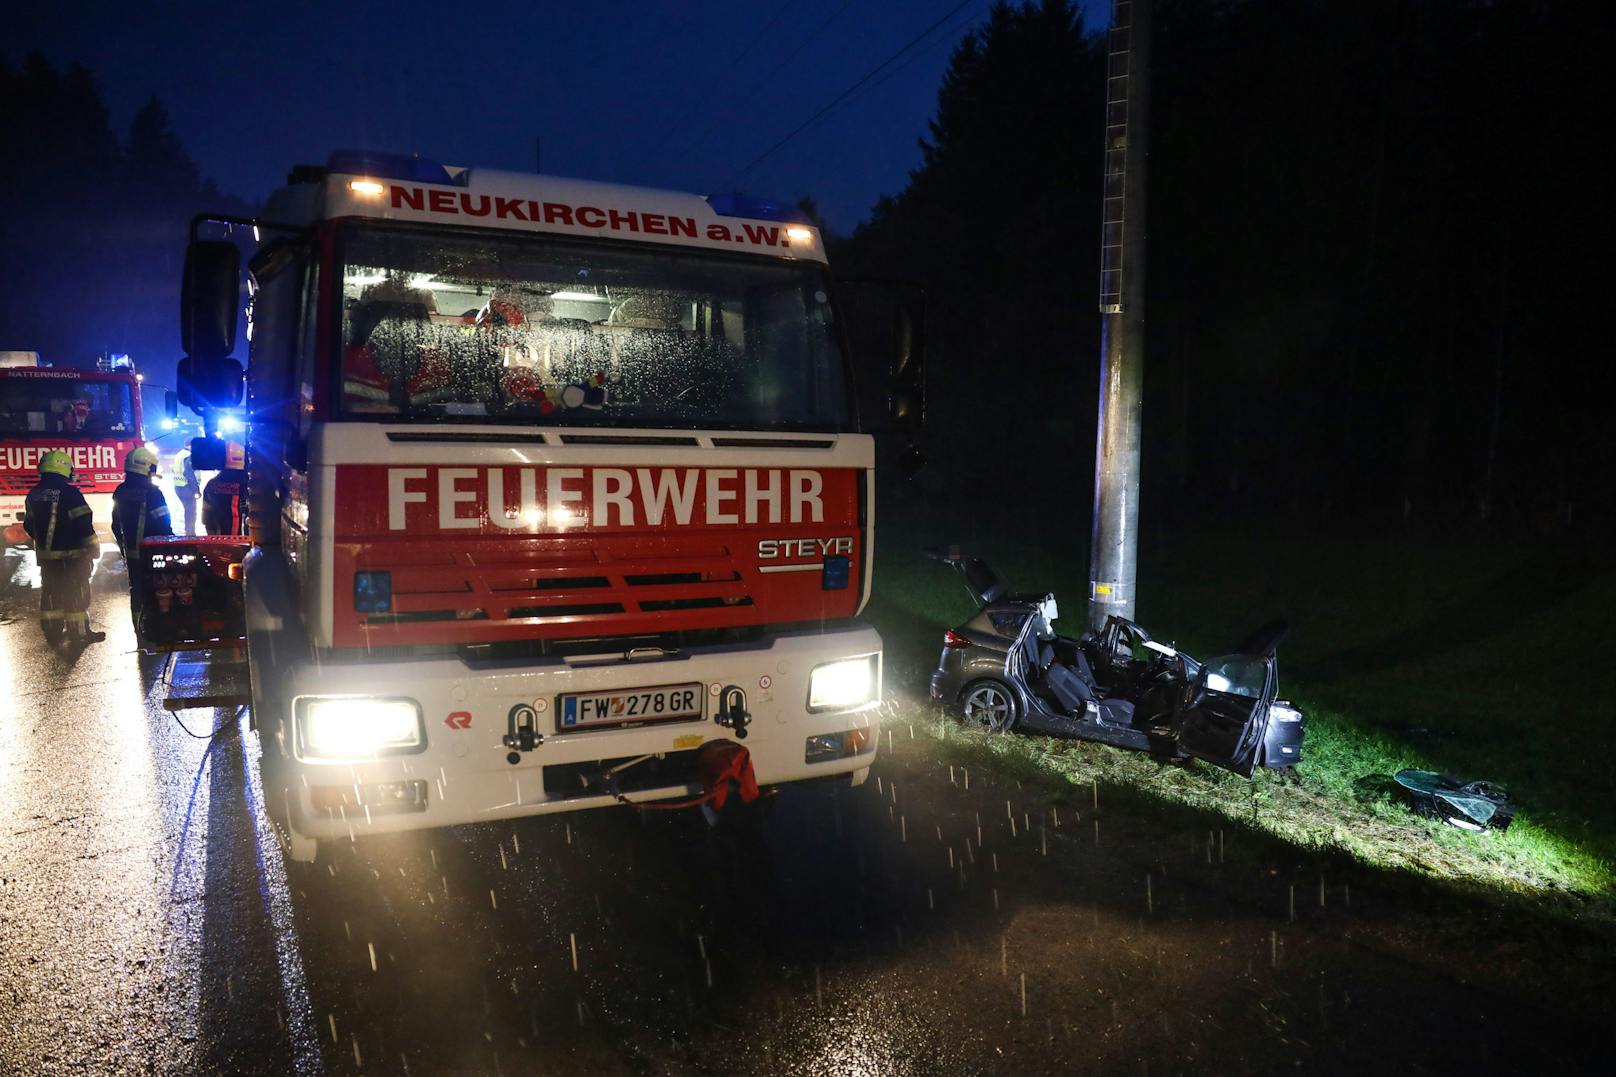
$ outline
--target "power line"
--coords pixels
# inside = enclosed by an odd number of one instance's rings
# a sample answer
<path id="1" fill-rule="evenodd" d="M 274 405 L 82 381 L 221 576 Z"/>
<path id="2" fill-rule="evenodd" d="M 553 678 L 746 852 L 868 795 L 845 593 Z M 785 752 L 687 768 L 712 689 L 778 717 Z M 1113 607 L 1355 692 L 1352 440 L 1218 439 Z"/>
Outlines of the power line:
<path id="1" fill-rule="evenodd" d="M 844 13 L 852 4 L 853 0 L 846 0 L 812 31 L 801 38 L 796 47 L 782 60 L 775 64 L 769 73 L 754 81 L 748 89 L 739 95 L 739 100 L 750 101 L 763 85 L 782 71 L 789 69 L 790 63 L 811 43 Z M 691 147 L 700 146 L 707 137 L 720 126 L 723 118 L 715 116 L 686 144 Z"/>
<path id="2" fill-rule="evenodd" d="M 697 98 L 699 108 L 703 108 L 726 78 L 740 69 L 742 63 L 780 20 L 787 10 L 797 4 L 800 0 L 784 0 L 761 28 L 735 55 L 720 73 L 707 81 Z M 670 125 L 647 155 L 647 160 L 653 162 L 660 159 L 662 151 L 676 132 Z"/>
<path id="3" fill-rule="evenodd" d="M 939 45 L 957 43 L 953 37 L 960 29 L 968 26 L 980 16 L 968 13 L 966 18 L 957 20 L 937 39 L 918 49 L 905 61 L 888 71 L 878 79 L 827 112 L 825 118 L 850 105 L 865 95 L 876 90 L 929 54 Z"/>
<path id="4" fill-rule="evenodd" d="M 739 179 L 834 109 L 876 76 L 965 8 L 981 0 L 963 0 L 936 21 L 852 85 L 846 89 L 788 134 L 729 177 L 725 182 L 726 186 Z"/>
<path id="5" fill-rule="evenodd" d="M 730 64 L 731 71 L 740 64 L 740 63 L 774 26 L 787 9 L 794 5 L 798 0 L 785 0 L 753 38 L 741 51 Z"/>

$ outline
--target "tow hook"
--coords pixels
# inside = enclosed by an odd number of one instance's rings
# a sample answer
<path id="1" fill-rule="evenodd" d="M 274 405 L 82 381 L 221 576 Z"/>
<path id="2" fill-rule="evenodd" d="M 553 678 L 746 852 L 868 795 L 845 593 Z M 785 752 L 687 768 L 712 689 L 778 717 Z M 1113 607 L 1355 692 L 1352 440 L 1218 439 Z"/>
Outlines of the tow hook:
<path id="1" fill-rule="evenodd" d="M 543 743 L 544 737 L 537 729 L 538 717 L 535 708 L 528 704 L 519 704 L 511 708 L 508 714 L 508 733 L 502 737 L 502 744 L 510 750 L 506 757 L 508 763 L 515 765 L 520 762 L 521 753 L 530 752 Z"/>
<path id="2" fill-rule="evenodd" d="M 752 720 L 750 713 L 745 709 L 746 699 L 745 692 L 737 686 L 731 685 L 724 687 L 719 696 L 719 708 L 714 717 L 715 722 L 719 725 L 733 730 L 737 739 L 745 740 L 747 734 L 747 726 Z"/>

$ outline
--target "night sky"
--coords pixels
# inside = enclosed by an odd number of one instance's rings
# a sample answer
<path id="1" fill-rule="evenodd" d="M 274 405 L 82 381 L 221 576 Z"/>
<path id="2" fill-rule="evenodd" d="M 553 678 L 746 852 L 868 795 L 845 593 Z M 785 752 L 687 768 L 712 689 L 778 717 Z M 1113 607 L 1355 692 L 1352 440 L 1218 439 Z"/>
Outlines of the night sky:
<path id="1" fill-rule="evenodd" d="M 120 131 L 138 106 L 155 94 L 164 102 L 183 145 L 224 191 L 255 201 L 279 184 L 294 161 L 320 163 L 337 146 L 413 152 L 456 164 L 532 171 L 538 137 L 546 173 L 703 192 L 734 188 L 784 197 L 813 196 L 835 230 L 851 231 L 879 196 L 899 192 L 919 158 L 916 142 L 934 111 L 938 85 L 954 44 L 987 14 L 989 0 L 975 0 L 956 11 L 960 0 L 768 0 L 657 5 L 603 0 L 588 4 L 489 2 L 470 7 L 397 0 L 387 4 L 288 3 L 266 7 L 204 3 L 126 4 L 20 5 L 9 14 L 2 56 L 13 65 L 37 49 L 59 68 L 81 62 L 95 75 Z M 748 164 L 940 19 L 944 22 L 829 115 L 742 176 Z"/>

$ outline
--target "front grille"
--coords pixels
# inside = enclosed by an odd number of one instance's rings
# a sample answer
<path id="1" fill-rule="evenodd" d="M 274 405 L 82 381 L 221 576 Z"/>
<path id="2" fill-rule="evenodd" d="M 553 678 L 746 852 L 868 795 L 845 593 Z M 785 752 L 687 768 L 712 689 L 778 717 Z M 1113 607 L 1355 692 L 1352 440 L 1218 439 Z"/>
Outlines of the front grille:
<path id="1" fill-rule="evenodd" d="M 540 592 L 551 592 L 584 589 L 604 588 L 610 586 L 610 580 L 603 576 L 586 577 L 548 577 L 526 578 L 504 586 L 490 586 L 492 591 L 517 591 L 528 590 Z"/>
<path id="2" fill-rule="evenodd" d="M 704 582 L 701 573 L 681 572 L 673 573 L 624 575 L 625 582 L 631 586 L 643 586 L 694 583 Z"/>
<path id="3" fill-rule="evenodd" d="M 571 617 L 619 613 L 624 612 L 624 607 L 617 603 L 595 603 L 593 604 L 563 604 L 510 607 L 507 614 L 512 618 L 549 617 Z"/>
<path id="4" fill-rule="evenodd" d="M 750 596 L 734 597 L 699 597 L 644 601 L 639 603 L 640 610 L 648 612 L 656 612 L 678 610 L 704 609 L 752 605 Z"/>
<path id="5" fill-rule="evenodd" d="M 620 560 L 599 556 L 599 547 L 565 543 L 536 549 L 533 544 L 487 543 L 464 553 L 376 548 L 357 554 L 354 570 L 389 572 L 393 607 L 386 612 L 356 615 L 362 625 L 376 626 L 469 621 L 492 623 L 666 612 L 740 609 L 752 606 L 755 600 L 727 548 L 714 542 L 681 543 L 661 558 L 641 555 Z M 663 569 L 669 559 L 677 562 L 677 568 Z"/>
<path id="6" fill-rule="evenodd" d="M 425 610 L 394 613 L 374 613 L 366 616 L 366 622 L 374 625 L 393 624 L 406 624 L 455 621 L 488 620 L 488 611 L 481 609 L 448 609 L 446 610 Z"/>

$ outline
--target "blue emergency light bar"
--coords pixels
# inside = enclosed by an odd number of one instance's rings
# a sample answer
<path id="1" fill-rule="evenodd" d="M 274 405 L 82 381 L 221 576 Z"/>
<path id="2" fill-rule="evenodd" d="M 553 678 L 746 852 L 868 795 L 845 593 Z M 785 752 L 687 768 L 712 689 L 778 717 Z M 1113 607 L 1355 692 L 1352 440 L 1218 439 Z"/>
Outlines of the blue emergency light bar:
<path id="1" fill-rule="evenodd" d="M 337 150 L 330 155 L 326 168 L 329 173 L 354 175 L 452 186 L 453 181 L 445 167 L 438 162 L 416 156 L 361 150 Z"/>
<path id="2" fill-rule="evenodd" d="M 769 199 L 732 192 L 707 196 L 707 201 L 711 209 L 718 215 L 808 225 L 814 223 L 796 206 Z"/>

